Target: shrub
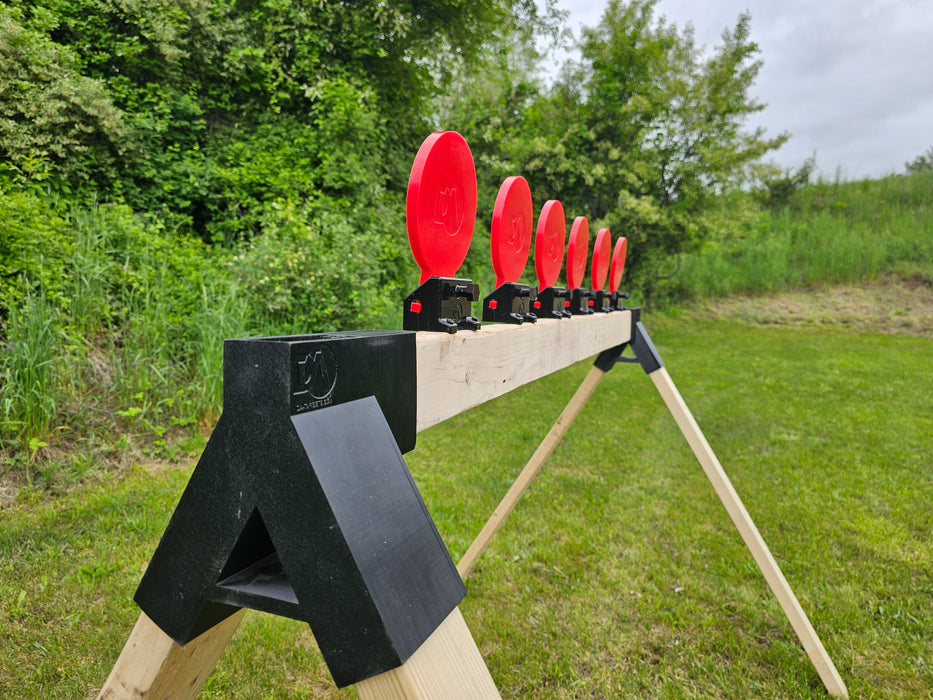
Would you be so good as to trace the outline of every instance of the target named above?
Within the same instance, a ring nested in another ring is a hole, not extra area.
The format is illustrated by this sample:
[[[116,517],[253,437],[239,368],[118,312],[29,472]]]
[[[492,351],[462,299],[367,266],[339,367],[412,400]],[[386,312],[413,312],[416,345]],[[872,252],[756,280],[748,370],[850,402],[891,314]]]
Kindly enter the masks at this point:
[[[393,263],[400,257],[398,247],[388,229],[396,219],[389,214],[381,229],[375,226],[360,227],[361,218],[350,215],[332,201],[318,207],[300,206],[288,199],[268,203],[263,218],[264,235],[245,246],[235,258],[234,271],[246,289],[253,319],[263,333],[306,333],[380,326],[396,307],[400,308],[402,296]]]
[[[55,305],[66,306],[68,302],[66,286],[67,269],[73,250],[70,239],[65,233],[67,227],[55,203],[42,195],[41,184],[45,171],[45,162],[40,158],[29,158],[22,168],[7,163],[0,175],[0,321],[5,317],[8,309],[22,305],[30,294],[38,294],[40,290]]]
[[[926,152],[918,156],[912,161],[904,164],[907,174],[933,171],[933,145]]]

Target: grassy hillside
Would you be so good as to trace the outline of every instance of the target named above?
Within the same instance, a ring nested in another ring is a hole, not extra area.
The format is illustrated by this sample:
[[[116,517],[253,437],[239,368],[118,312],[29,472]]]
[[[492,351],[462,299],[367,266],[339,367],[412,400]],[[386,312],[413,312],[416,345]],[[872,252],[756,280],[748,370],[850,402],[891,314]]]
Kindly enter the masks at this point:
[[[801,287],[865,281],[886,273],[933,278],[933,171],[857,182],[815,184],[798,191],[787,205],[762,213],[756,223],[728,238],[710,243],[701,253],[683,257],[681,270],[671,282],[675,298],[682,300],[712,298],[732,294],[761,294]]]

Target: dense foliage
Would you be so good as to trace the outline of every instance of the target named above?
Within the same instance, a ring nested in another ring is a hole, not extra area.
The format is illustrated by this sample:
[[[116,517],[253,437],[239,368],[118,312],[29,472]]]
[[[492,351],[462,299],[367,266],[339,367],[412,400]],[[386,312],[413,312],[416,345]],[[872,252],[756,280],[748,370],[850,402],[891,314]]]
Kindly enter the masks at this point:
[[[125,203],[137,211],[153,213],[170,228],[189,231],[207,242],[248,242],[267,234],[288,250],[295,247],[295,237],[314,240],[305,262],[323,271],[340,266],[350,248],[365,266],[346,267],[345,279],[329,274],[341,288],[323,287],[325,304],[306,318],[313,296],[308,288],[268,287],[267,280],[277,274],[283,283],[299,281],[270,269],[278,264],[272,239],[261,243],[244,282],[261,317],[318,328],[362,326],[380,319],[381,306],[342,294],[343,287],[362,288],[357,296],[399,284],[405,273],[399,263],[405,233],[400,221],[407,168],[420,140],[431,128],[431,100],[442,90],[448,73],[514,26],[541,24],[531,1],[321,3],[313,7],[282,0],[225,3],[215,0],[161,0],[157,2],[78,0],[6,0],[0,4],[0,158],[21,173],[41,166],[51,190],[70,196],[95,196]]]
[[[430,101],[444,86],[444,68],[457,65],[519,20],[537,22],[535,4],[528,1],[319,3],[312,7],[286,0],[223,2],[215,0],[104,1],[84,0],[6,0],[0,6],[3,60],[0,97],[4,117],[0,153],[14,163],[43,152],[53,163],[58,179],[71,187],[87,185],[123,197],[134,209],[162,209],[187,221],[205,240],[219,236],[229,240],[255,234],[263,204],[278,197],[371,200],[373,187],[402,186],[411,151],[430,128]],[[265,156],[259,167],[244,174],[244,154]],[[269,170],[280,176],[268,181]]]

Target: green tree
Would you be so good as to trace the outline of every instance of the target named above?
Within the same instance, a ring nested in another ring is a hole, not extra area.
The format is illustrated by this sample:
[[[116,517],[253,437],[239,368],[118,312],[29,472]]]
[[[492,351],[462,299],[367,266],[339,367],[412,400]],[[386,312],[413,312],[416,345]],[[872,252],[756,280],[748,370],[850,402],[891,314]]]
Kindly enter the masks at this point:
[[[815,155],[807,159],[797,168],[782,169],[775,164],[764,164],[756,169],[756,177],[760,183],[755,192],[757,200],[765,206],[775,208],[786,206],[798,191],[809,184],[812,175],[816,168],[816,159]]]
[[[242,245],[247,257],[262,248],[262,264],[271,264],[274,251],[253,241],[268,232],[291,239],[297,230],[315,232],[308,265],[327,267],[338,235],[366,238],[368,274],[380,285],[398,285],[406,273],[403,216],[405,188],[414,152],[436,122],[439,98],[462,73],[514,33],[528,37],[545,24],[534,0],[419,0],[303,3],[289,0],[0,0],[0,161],[20,169],[37,156],[50,165],[47,180],[79,195],[121,201],[161,219],[170,230],[191,231],[207,242]],[[327,323],[315,315],[314,326],[362,322],[344,310]],[[293,322],[300,325],[308,300],[295,301]]]
[[[933,171],[933,147],[930,147],[927,151],[917,157],[912,161],[905,163],[905,169],[908,174],[912,173],[927,172]]]
[[[320,134],[315,150],[342,158],[340,152],[359,147],[359,143],[341,143],[318,129],[322,108],[334,109],[336,115],[364,107],[381,129],[366,129],[368,141],[363,147],[378,167],[368,169],[372,179],[402,191],[412,153],[431,128],[435,100],[460,64],[470,61],[509,29],[535,23],[538,14],[534,0],[430,0],[426,2],[324,2],[311,5],[285,0],[1,0],[5,51],[2,108],[11,114],[6,126],[19,133],[0,139],[0,161],[41,147],[53,156],[55,165],[64,167],[78,149],[98,148],[82,160],[99,188],[110,177],[110,188],[137,208],[162,209],[187,217],[202,236],[209,237],[212,220],[228,211],[220,191],[228,186],[223,177],[231,141],[249,145],[255,130],[283,116]],[[295,191],[335,190],[331,183],[306,178],[296,182]],[[118,173],[108,170],[115,148],[121,157]],[[283,134],[281,155],[289,155],[290,134]]]
[[[115,106],[104,81],[82,74],[81,63],[75,51],[52,40],[48,32],[56,23],[50,12],[42,12],[37,8],[27,15],[21,8],[0,3],[0,161],[6,161],[16,170],[30,169],[37,159],[46,161],[54,168],[54,178],[60,186],[70,181],[95,180],[99,185],[116,176],[116,158],[122,153],[127,131],[121,111]]]
[[[749,94],[761,66],[757,45],[749,39],[749,15],[740,15],[733,29],[723,31],[721,44],[706,56],[697,49],[691,27],[683,30],[655,18],[656,0],[610,1],[598,26],[584,30],[581,61],[566,65],[551,90],[530,94],[527,83],[499,81],[498,106],[481,117],[461,115],[469,141],[478,132],[482,159],[496,166],[495,178],[518,173],[527,177],[539,206],[546,199],[561,199],[568,217],[587,215],[593,234],[601,226],[628,237],[633,282],[654,294],[665,271],[680,253],[694,250],[730,218],[724,215],[722,194],[746,181],[750,165],[786,140],[786,134],[768,139],[761,129],[746,130],[747,118],[762,108]],[[511,127],[504,125],[515,99],[527,106]],[[473,90],[470,107],[478,105],[487,85]]]

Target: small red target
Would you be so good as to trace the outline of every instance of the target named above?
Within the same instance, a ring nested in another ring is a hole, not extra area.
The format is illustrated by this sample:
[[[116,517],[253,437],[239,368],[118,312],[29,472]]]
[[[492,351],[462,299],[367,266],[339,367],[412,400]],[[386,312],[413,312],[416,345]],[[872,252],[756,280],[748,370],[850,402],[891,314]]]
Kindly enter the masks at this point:
[[[588,254],[589,235],[588,222],[585,217],[577,217],[572,224],[568,247],[566,272],[568,287],[574,289],[581,287],[585,272]]]
[[[557,280],[563,262],[566,231],[565,215],[561,202],[557,200],[549,200],[543,206],[537,223],[535,242],[535,268],[540,291],[553,285]]]
[[[496,287],[508,282],[516,282],[524,269],[530,252],[533,220],[533,209],[531,193],[527,181],[522,177],[514,176],[506,179],[500,187],[493,210],[490,239],[493,268],[496,275]]]
[[[611,234],[609,229],[604,228],[598,232],[594,246],[591,273],[592,288],[596,291],[603,289],[609,272],[611,252],[612,248],[611,239]]]
[[[414,160],[407,192],[406,217],[409,240],[414,257],[422,272],[421,279],[422,283],[432,276],[453,277],[466,257],[473,234],[477,202],[477,186],[475,168],[471,152],[466,142],[458,132],[434,132],[422,144]]]
[[[609,273],[609,291],[614,292],[618,290],[623,274],[626,260],[627,240],[624,236],[617,240],[614,248]]]

